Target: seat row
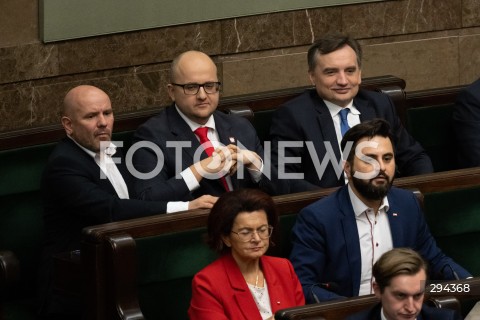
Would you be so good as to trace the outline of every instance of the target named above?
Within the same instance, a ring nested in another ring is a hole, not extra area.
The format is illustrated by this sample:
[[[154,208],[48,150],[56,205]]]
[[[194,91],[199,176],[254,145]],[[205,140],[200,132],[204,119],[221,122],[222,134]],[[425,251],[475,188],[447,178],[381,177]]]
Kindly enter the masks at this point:
[[[89,319],[185,319],[191,295],[191,281],[194,274],[216,258],[204,241],[208,210],[200,210],[168,215],[164,215],[105,224],[84,229],[80,263],[76,258],[68,263],[64,256],[61,275],[70,275],[57,282],[57,289],[85,297],[85,304]],[[445,252],[475,275],[480,274],[480,249],[473,240],[480,235],[480,203],[474,195],[480,191],[480,168],[471,168],[397,179],[396,186],[415,190],[425,209],[425,213],[433,234]],[[307,205],[332,193],[333,189],[273,197],[279,211],[279,228],[274,233],[272,241],[276,244],[267,254],[287,257],[290,250],[290,231],[299,211]]]
[[[0,164],[2,168],[0,180],[0,198],[2,202],[2,210],[0,214],[0,253],[0,258],[5,257],[5,261],[0,260],[3,271],[0,278],[0,293],[3,301],[16,302],[21,301],[22,305],[31,306],[34,299],[38,262],[40,257],[43,232],[42,208],[40,197],[40,181],[41,173],[49,155],[56,142],[64,136],[64,130],[59,126],[51,126],[44,128],[30,129],[0,134]],[[408,128],[423,128],[422,125],[414,126],[417,116],[409,116],[413,109],[421,109],[430,110],[435,113],[434,117],[439,117],[453,105],[455,96],[461,88],[453,88],[449,90],[432,90],[430,98],[428,92],[412,93],[405,93],[405,81],[394,76],[384,76],[364,79],[362,86],[368,89],[382,91],[389,95],[395,103],[398,113]],[[277,106],[301,93],[305,88],[290,89],[222,99],[221,109],[227,112],[237,114],[251,119],[261,139],[267,141],[271,116]],[[148,110],[117,116],[114,139],[124,141],[128,144],[135,129],[159,110]],[[433,150],[446,150],[441,147],[443,140],[439,139],[431,142],[431,137],[440,137],[446,130],[440,126],[435,129],[438,134],[424,132],[428,143],[425,147],[428,154],[430,146]],[[437,166],[445,170],[456,168],[453,164]],[[7,277],[10,284],[13,278],[18,278],[9,287],[4,286]],[[412,133],[416,139],[423,143],[422,137]],[[438,156],[439,161],[443,161],[443,156]],[[435,125],[436,121],[430,121],[429,124]],[[283,228],[289,229],[285,222]],[[58,259],[59,264],[64,260]],[[435,165],[436,161],[431,153]],[[445,95],[446,91],[451,95]]]

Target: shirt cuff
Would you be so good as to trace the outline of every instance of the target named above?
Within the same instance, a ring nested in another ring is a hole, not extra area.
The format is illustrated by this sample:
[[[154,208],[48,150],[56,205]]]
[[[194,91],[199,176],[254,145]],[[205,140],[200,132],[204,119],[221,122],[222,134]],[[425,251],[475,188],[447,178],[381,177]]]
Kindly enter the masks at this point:
[[[184,171],[180,172],[180,176],[181,175],[189,190],[190,191],[192,191],[198,189],[200,186],[199,182],[198,182],[190,168],[186,168]]]
[[[172,201],[167,203],[167,213],[171,213],[188,210],[188,208],[189,202],[177,201]]]
[[[261,166],[260,170],[248,168],[247,166],[247,169],[252,179],[255,183],[258,183],[261,179],[263,171],[264,166],[263,159],[260,158],[261,162]]]

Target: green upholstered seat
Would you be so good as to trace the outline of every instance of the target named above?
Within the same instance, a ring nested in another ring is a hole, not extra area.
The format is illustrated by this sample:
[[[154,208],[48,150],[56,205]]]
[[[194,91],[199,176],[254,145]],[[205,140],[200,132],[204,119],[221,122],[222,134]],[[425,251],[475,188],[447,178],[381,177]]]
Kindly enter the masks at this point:
[[[432,233],[441,249],[475,276],[480,276],[480,247],[477,242],[480,237],[480,186],[474,188],[462,189],[444,192],[430,193],[425,194],[424,200],[426,219]]]
[[[272,117],[275,110],[276,109],[272,109],[270,110],[265,110],[254,112],[254,117],[252,122],[254,127],[261,142],[263,144],[264,141],[270,141],[270,129],[272,121]]]
[[[35,297],[36,297],[37,276],[43,241],[43,217],[40,193],[40,185],[41,175],[49,155],[56,144],[52,143],[30,147],[0,151],[0,200],[2,204],[0,212],[0,251],[11,251],[19,261],[19,279],[7,287],[8,294],[4,294],[2,303],[4,319],[33,319],[36,311]]]
[[[122,141],[124,150],[128,150],[128,148],[132,145],[132,141],[133,135],[135,131],[125,131],[121,132],[117,132],[112,134],[112,141]]]
[[[138,267],[139,301],[142,312],[146,319],[187,319],[187,312],[191,297],[191,282],[194,275],[203,268],[217,258],[216,254],[207,246],[204,240],[206,229],[201,228],[179,233],[168,234],[152,237],[136,239],[136,245],[139,263]]]
[[[446,105],[441,105],[412,108],[407,109],[407,118],[406,127],[408,131],[423,147],[432,160],[435,171],[443,171],[457,169],[458,167],[456,160],[452,122],[453,105],[450,104]]]

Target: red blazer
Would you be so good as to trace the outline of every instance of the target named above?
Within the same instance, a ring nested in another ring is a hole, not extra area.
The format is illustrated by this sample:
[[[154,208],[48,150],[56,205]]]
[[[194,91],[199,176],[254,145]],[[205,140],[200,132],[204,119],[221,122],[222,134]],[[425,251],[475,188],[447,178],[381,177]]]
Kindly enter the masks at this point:
[[[231,254],[225,254],[196,274],[192,282],[192,298],[188,312],[190,320],[263,320],[244,278]],[[263,256],[260,260],[261,267],[265,276],[273,315],[281,309],[305,304],[302,288],[289,260],[282,258]]]

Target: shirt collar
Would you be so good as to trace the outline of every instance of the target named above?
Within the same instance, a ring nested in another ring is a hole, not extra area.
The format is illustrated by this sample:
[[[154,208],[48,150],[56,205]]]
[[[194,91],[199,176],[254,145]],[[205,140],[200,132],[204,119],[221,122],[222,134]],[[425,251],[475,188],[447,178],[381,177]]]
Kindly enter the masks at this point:
[[[369,209],[371,209],[362,202],[353,191],[351,187],[350,183],[347,184],[349,194],[354,212],[357,217],[361,215],[364,212]],[[379,208],[379,212],[383,212],[381,211],[387,212],[389,209],[389,205],[388,198],[385,196],[383,199],[381,206]]]
[[[200,127],[206,127],[215,130],[215,121],[212,113],[205,125],[202,125],[195,122],[190,119],[180,110],[176,104],[175,103],[175,107],[177,111],[183,120],[185,121],[192,131],[194,131]]]
[[[83,150],[90,156],[94,159],[97,154],[91,150],[88,149],[79,144],[74,138],[69,135],[66,136],[69,138],[78,146]],[[104,153],[112,157],[116,152],[116,148],[118,147],[111,142],[107,148],[106,147]]]
[[[360,115],[360,111],[353,105],[353,100],[349,102],[349,104],[343,108],[329,101],[325,100],[323,100],[325,103],[332,117],[332,118],[338,115],[338,114],[341,110],[345,108],[349,108],[351,113],[356,115]]]

